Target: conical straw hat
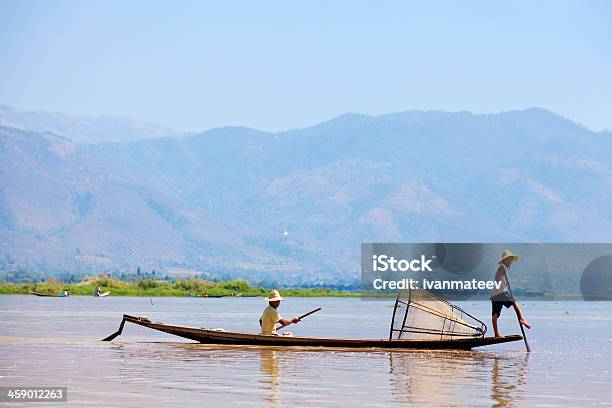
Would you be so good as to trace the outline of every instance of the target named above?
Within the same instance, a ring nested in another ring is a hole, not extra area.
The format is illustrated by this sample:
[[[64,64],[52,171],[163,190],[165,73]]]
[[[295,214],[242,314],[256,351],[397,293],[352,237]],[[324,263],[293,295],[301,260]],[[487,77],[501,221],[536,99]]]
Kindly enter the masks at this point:
[[[269,295],[267,299],[265,300],[270,301],[276,301],[280,300],[280,301],[284,300],[280,295],[279,291],[275,289],[273,290],[271,290]]]
[[[504,249],[501,256],[500,261],[497,263],[501,263],[504,259],[511,257],[513,262],[516,262],[519,258],[518,256],[514,254],[510,251],[506,249]]]

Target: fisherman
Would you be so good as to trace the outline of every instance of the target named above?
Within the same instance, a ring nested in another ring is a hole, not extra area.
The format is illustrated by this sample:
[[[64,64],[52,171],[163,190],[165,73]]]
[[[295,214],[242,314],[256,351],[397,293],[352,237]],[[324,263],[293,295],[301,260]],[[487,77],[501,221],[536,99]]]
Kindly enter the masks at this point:
[[[297,316],[290,320],[286,320],[282,318],[277,310],[282,300],[284,300],[279,294],[278,290],[275,289],[270,291],[267,301],[269,302],[269,306],[266,307],[259,321],[261,328],[261,334],[266,335],[277,335],[276,330],[276,323],[280,323],[282,325],[294,324],[298,323],[300,320]]]
[[[496,284],[491,294],[490,299],[492,303],[492,321],[495,337],[500,337],[497,321],[501,314],[502,309],[505,305],[506,308],[513,306],[521,325],[530,330],[531,327],[524,318],[522,311],[519,305],[513,297],[508,286],[508,278],[507,273],[512,263],[517,261],[519,257],[508,250],[504,249],[500,260],[498,263],[498,268],[495,277]]]
[[[100,296],[102,292],[101,291],[101,287],[99,286],[97,286],[95,292],[95,296],[98,297]]]

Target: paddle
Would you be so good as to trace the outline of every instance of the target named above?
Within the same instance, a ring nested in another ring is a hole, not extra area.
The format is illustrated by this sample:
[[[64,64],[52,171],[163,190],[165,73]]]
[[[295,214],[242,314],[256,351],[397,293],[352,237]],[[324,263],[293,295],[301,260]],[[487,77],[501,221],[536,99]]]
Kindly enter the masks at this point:
[[[527,352],[531,352],[531,349],[528,343],[524,329],[523,325],[521,323],[517,313],[517,318],[522,334],[525,344]],[[504,271],[504,274],[507,284],[510,295],[510,296],[514,302],[514,299],[508,277]]]
[[[319,308],[313,310],[305,314],[298,317],[299,320],[301,320],[306,317],[315,313],[321,310],[320,306]],[[287,323],[289,324],[282,325],[277,327],[276,330],[280,330],[293,323]]]

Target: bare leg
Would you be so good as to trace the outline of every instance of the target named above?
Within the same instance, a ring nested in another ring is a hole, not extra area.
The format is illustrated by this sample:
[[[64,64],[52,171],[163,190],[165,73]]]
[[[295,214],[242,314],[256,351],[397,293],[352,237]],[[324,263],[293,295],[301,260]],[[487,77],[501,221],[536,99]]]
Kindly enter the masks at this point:
[[[499,333],[497,321],[498,321],[499,315],[495,314],[493,314],[492,317],[492,323],[495,337],[501,337],[500,333]]]
[[[526,322],[522,313],[522,311],[519,305],[515,300],[513,303],[515,311],[519,320],[520,324],[524,326],[529,329],[532,327]]]

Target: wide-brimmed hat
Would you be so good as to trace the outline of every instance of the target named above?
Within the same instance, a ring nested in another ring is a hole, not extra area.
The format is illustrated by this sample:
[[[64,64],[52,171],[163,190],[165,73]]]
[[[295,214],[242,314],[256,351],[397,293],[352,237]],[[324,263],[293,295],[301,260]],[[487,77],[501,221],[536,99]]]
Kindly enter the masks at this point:
[[[271,301],[280,301],[284,300],[280,295],[280,294],[277,290],[273,289],[275,290],[271,290],[267,299],[266,300],[270,302]]]
[[[516,261],[520,258],[518,256],[514,254],[510,251],[506,249],[504,249],[502,253],[501,257],[498,263],[500,263],[504,260],[510,257],[514,263]]]

